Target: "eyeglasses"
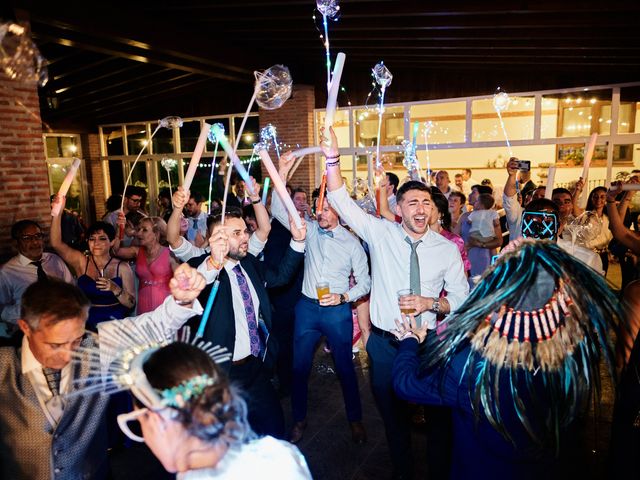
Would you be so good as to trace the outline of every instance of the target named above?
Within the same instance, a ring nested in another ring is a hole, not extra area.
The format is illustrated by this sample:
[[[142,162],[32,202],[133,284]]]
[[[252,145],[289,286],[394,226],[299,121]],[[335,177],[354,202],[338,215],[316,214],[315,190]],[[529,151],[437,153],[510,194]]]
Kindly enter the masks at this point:
[[[41,241],[44,237],[44,236],[41,232],[37,234],[27,235],[23,235],[17,238],[24,242],[35,241]]]

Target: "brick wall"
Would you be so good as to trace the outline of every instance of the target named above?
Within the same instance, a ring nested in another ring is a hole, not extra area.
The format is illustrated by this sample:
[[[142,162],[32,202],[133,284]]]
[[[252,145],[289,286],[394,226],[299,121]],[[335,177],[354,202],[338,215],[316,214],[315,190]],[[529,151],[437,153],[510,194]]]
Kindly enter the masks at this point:
[[[270,123],[276,127],[279,141],[292,145],[298,144],[302,147],[312,146],[314,142],[313,119],[313,111],[315,104],[314,87],[305,85],[294,86],[292,94],[283,107],[276,110],[259,110],[260,128]],[[304,187],[310,195],[311,191],[319,185],[319,179],[316,181],[314,156],[305,157],[289,182],[292,187]],[[273,148],[270,154],[277,167],[277,157]],[[263,178],[267,173],[262,165]]]
[[[106,213],[105,208],[105,181],[100,156],[99,134],[81,134],[83,158],[85,162],[85,169],[87,177],[87,183],[89,202],[89,217],[86,221],[87,225],[93,223],[94,219],[100,219]]]
[[[38,92],[36,84],[10,80],[0,71],[0,249],[0,258],[5,258],[12,253],[12,242],[10,238],[10,227],[15,221],[23,219],[33,219],[41,223],[43,227],[48,230],[50,223],[49,188],[42,133]]]

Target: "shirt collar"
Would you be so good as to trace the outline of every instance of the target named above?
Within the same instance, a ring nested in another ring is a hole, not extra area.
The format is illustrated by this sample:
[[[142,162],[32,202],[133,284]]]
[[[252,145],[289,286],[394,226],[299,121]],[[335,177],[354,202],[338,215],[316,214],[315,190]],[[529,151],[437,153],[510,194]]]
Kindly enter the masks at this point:
[[[414,243],[418,241],[422,241],[426,240],[427,236],[429,236],[434,232],[429,228],[431,227],[427,226],[427,230],[423,236],[417,239],[415,239],[406,231],[402,225],[403,224],[397,224],[398,226],[399,231],[402,236],[403,239],[407,237],[410,238],[411,242]]]
[[[30,349],[28,340],[26,336],[23,336],[22,342],[21,353],[21,359],[22,373],[26,374],[34,370],[42,369],[42,365],[35,357]]]
[[[17,259],[18,263],[23,266],[30,265],[33,260],[31,260],[22,254],[18,252]],[[43,252],[42,256],[39,261],[44,261],[45,257],[45,253]]]

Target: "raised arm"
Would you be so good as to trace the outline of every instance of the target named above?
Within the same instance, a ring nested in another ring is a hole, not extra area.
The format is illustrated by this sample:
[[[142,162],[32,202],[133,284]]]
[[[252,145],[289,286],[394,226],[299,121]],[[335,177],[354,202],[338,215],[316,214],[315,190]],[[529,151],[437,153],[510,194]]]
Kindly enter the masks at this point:
[[[173,209],[171,214],[167,223],[167,240],[170,246],[174,249],[179,248],[184,240],[180,234],[180,226],[182,211],[189,198],[189,190],[185,191],[182,186],[179,186],[173,194],[172,203],[173,201]]]
[[[616,205],[616,197],[620,191],[620,184],[616,183],[611,185],[611,187],[607,193],[606,203],[609,220],[609,227],[615,239],[628,248],[636,255],[640,255],[640,238],[637,234],[625,227],[622,216],[620,214]]]
[[[50,234],[50,239],[51,245],[62,259],[73,268],[75,274],[79,275],[82,270],[82,266],[86,258],[83,253],[70,247],[62,241],[62,234],[61,221],[64,210],[64,206],[66,197],[57,195],[54,198],[52,207],[58,204],[62,204],[58,214],[52,218]]]
[[[584,187],[584,180],[581,176],[576,182],[573,193],[572,197],[573,201],[573,215],[577,217],[581,214],[584,213],[585,209],[581,208],[579,204],[580,202],[580,198],[582,194]]]
[[[504,187],[503,195],[507,197],[512,197],[517,194],[516,182],[517,172],[517,158],[511,157],[508,162],[506,167],[508,175],[507,180]]]
[[[271,225],[268,212],[264,204],[262,204],[260,195],[258,185],[254,178],[250,176],[251,185],[254,195],[248,194],[253,206],[258,228],[254,233],[261,242],[266,242],[271,229]]]
[[[271,212],[274,218],[282,224],[285,228],[289,229],[289,222],[288,213],[278,192],[272,193]],[[278,172],[284,184],[286,185],[288,175],[296,159],[292,154],[292,152],[286,152],[280,157],[278,168]]]

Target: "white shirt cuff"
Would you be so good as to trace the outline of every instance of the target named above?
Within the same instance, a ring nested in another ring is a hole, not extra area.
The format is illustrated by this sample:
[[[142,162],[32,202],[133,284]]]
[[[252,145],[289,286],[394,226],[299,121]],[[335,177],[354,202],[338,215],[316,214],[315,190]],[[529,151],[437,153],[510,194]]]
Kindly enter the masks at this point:
[[[299,242],[292,239],[290,242],[290,246],[295,252],[304,253],[305,249],[305,241]]]

